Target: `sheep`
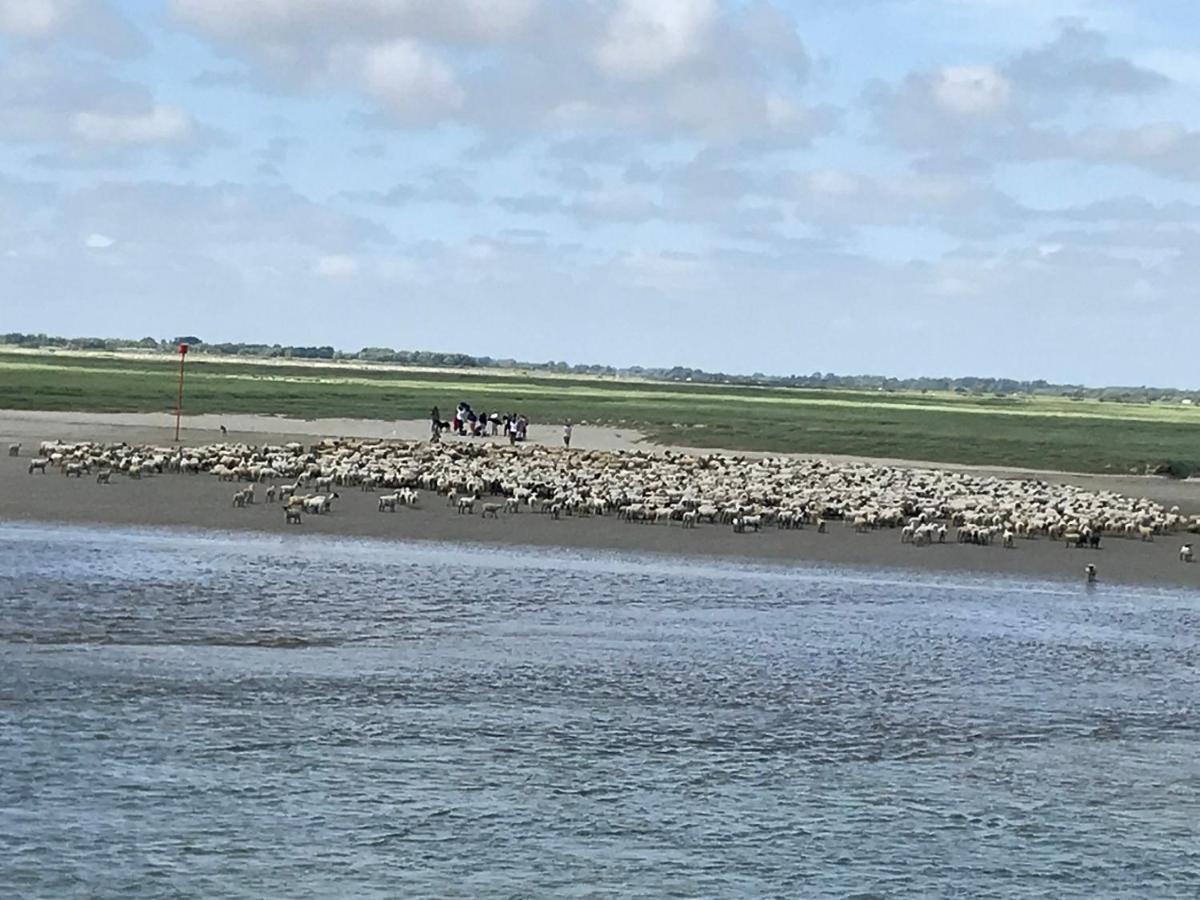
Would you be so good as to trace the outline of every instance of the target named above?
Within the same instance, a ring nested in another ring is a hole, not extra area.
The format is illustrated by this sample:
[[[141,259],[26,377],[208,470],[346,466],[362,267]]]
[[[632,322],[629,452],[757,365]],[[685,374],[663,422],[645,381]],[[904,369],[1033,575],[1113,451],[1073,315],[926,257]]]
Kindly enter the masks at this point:
[[[269,485],[265,492],[265,503],[274,503],[276,499],[277,489],[275,485]]]
[[[28,465],[28,473],[32,474],[36,471],[45,474],[47,470],[50,460],[45,458],[33,458]]]
[[[1085,575],[1087,583],[1091,584],[1097,582],[1097,573],[1096,566],[1090,563],[1085,566]]]
[[[20,457],[21,442],[8,444],[8,457]]]
[[[232,497],[232,506],[236,508],[244,508],[247,504],[251,495],[247,493],[247,488],[234,493]]]
[[[284,508],[285,518],[285,525],[293,524],[298,525],[302,524],[302,513],[301,508],[288,505]]]
[[[473,514],[476,500],[474,496],[457,497],[456,504],[458,514]]]
[[[73,476],[79,478],[88,471],[88,467],[85,463],[73,462],[68,462],[63,467],[63,473],[65,477],[69,477]]]
[[[695,510],[688,510],[683,513],[681,518],[682,526],[683,528],[688,529],[695,528],[698,520],[698,512]]]
[[[399,502],[400,498],[398,493],[378,496],[377,508],[378,512],[382,512],[386,511],[394,513]]]
[[[335,492],[330,494],[318,494],[304,498],[300,507],[306,512],[317,514],[324,514],[330,512],[331,508],[332,500],[340,496]]]
[[[1179,560],[1186,563],[1191,563],[1193,560],[1193,548],[1191,544],[1183,544],[1179,551]]]
[[[99,484],[110,484],[112,472],[111,470],[106,469],[101,471],[97,474],[96,483]]]
[[[481,518],[487,518],[489,515],[494,518],[498,518],[499,513],[502,508],[502,503],[489,502],[482,504]]]
[[[1013,549],[1015,546],[1015,533],[1011,530],[1004,530],[1002,537],[1002,547],[1009,549]]]

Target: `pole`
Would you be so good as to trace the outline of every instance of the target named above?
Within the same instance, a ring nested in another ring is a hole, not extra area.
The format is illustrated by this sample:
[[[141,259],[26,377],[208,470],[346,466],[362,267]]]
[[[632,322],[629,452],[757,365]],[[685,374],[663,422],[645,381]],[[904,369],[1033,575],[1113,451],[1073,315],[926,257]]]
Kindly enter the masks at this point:
[[[176,411],[175,441],[177,444],[180,440],[180,423],[182,408],[184,377],[184,363],[188,348],[187,343],[180,343],[178,349],[180,361],[179,368],[178,389]]]

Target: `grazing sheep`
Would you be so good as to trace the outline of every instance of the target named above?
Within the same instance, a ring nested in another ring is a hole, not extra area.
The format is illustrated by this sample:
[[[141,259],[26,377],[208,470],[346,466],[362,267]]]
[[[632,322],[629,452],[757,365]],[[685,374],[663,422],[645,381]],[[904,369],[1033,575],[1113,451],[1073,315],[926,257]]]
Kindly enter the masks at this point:
[[[31,460],[28,466],[28,473],[33,475],[33,472],[38,471],[45,475],[50,461],[45,458],[36,458]]]
[[[302,524],[302,512],[300,507],[288,506],[284,508],[285,516],[285,524],[293,524],[298,525]]]
[[[482,504],[481,518],[485,518],[489,516],[494,518],[498,518],[499,513],[502,508],[502,503],[489,502]]]
[[[17,457],[20,455],[21,443],[13,443],[8,445],[8,453],[9,457]]]
[[[1179,556],[1181,562],[1190,563],[1193,561],[1193,549],[1191,544],[1185,544],[1180,547]]]
[[[96,480],[97,484],[111,484],[111,479],[112,471],[107,469],[99,472]]]

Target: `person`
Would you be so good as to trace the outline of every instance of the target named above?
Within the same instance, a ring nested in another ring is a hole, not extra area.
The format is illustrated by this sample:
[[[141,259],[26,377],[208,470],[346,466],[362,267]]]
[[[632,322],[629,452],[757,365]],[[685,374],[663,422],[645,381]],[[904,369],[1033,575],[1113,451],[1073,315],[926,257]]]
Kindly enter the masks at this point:
[[[1085,571],[1087,583],[1091,584],[1096,582],[1097,579],[1096,566],[1090,563],[1085,566]]]
[[[508,435],[510,446],[515,444],[517,433],[517,422],[515,416],[511,415],[506,419],[506,428]]]
[[[569,448],[572,434],[572,426],[570,420],[566,420],[563,429],[563,439],[564,447]]]

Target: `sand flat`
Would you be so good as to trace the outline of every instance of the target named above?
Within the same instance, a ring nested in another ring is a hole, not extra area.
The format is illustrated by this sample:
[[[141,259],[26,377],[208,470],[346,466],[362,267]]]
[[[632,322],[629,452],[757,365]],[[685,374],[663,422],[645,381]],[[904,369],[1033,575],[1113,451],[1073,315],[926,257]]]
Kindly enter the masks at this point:
[[[156,475],[137,480],[115,475],[111,485],[96,484],[94,476],[75,479],[58,473],[27,474],[27,458],[0,458],[0,521],[37,521],[233,530],[244,529],[285,534],[322,534],[386,539],[509,544],[656,553],[713,558],[741,558],[873,568],[899,568],[1056,579],[1083,585],[1083,568],[1089,561],[1097,566],[1103,584],[1131,583],[1200,589],[1200,565],[1179,562],[1178,548],[1187,535],[1164,535],[1151,542],[1109,537],[1098,551],[1070,549],[1047,539],[1017,541],[1016,549],[950,544],[921,547],[901,543],[897,528],[858,535],[845,523],[832,522],[826,535],[810,527],[796,532],[766,528],[760,533],[735,534],[728,526],[704,525],[688,531],[675,524],[622,523],[614,516],[561,518],[527,511],[495,519],[459,514],[437,495],[423,491],[421,508],[378,513],[376,493],[344,488],[329,515],[306,515],[301,526],[286,526],[280,505],[260,502],[244,509],[232,508],[231,495],[241,486],[219,481],[211,475]]]

